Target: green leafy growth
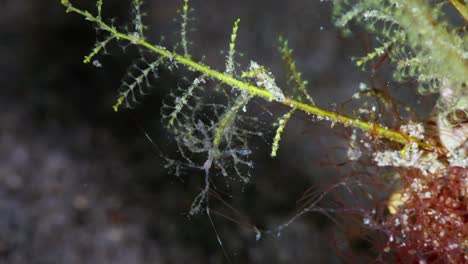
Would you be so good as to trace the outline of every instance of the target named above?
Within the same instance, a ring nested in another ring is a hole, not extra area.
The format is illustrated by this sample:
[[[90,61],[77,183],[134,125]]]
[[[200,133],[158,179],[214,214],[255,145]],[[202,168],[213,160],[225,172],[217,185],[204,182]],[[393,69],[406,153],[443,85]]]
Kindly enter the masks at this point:
[[[349,32],[348,26],[351,20],[367,28],[370,32],[375,33],[383,44],[365,57],[357,61],[360,66],[366,64],[386,49],[391,43],[392,49],[388,54],[392,62],[396,64],[394,75],[396,80],[417,80],[420,85],[419,92],[424,94],[429,93],[438,93],[444,88],[442,84],[447,81],[451,82],[453,93],[461,97],[468,81],[468,69],[466,65],[468,58],[468,40],[465,32],[456,31],[456,26],[449,23],[442,10],[443,4],[447,1],[422,1],[373,0],[351,1],[345,0],[336,2],[334,9],[335,24],[339,27],[343,28],[345,32]]]
[[[97,5],[98,18],[99,17],[101,17],[102,10],[103,0],[98,0],[96,5]]]
[[[226,68],[225,73],[231,75],[232,75],[235,69],[235,64],[234,60],[235,54],[235,45],[237,37],[237,31],[238,33],[240,19],[237,19],[234,24],[230,40],[229,49],[226,62]]]
[[[134,22],[135,32],[132,34],[138,34],[139,37],[143,39],[144,39],[144,31],[146,28],[146,27],[143,23],[143,17],[145,14],[141,12],[141,9],[143,2],[142,0],[133,0],[132,3],[133,10],[132,10],[134,17]]]
[[[361,67],[367,64],[377,58],[384,55],[388,50],[392,43],[393,42],[389,41],[384,43],[380,46],[376,47],[373,51],[366,54],[366,56],[359,58],[353,58],[353,59],[358,67]]]
[[[116,104],[113,105],[113,110],[116,112],[118,112],[119,108],[121,107],[125,100],[125,97],[121,96],[119,96],[117,100]]]
[[[184,0],[184,3],[181,11],[181,44],[183,51],[183,56],[188,57],[190,57],[188,50],[187,31],[188,22],[189,4],[189,0]]]
[[[295,61],[293,58],[293,50],[289,48],[288,41],[281,36],[280,36],[278,40],[279,41],[279,45],[278,49],[282,56],[282,58],[286,65],[287,71],[287,84],[290,85],[294,81],[295,88],[294,90],[300,91],[300,95],[298,95],[298,99],[304,102],[304,96],[311,104],[315,105],[313,98],[308,94],[307,90],[307,86],[308,82],[302,79],[302,73],[297,70]]]
[[[278,120],[278,127],[273,141],[271,155],[272,157],[276,157],[278,149],[279,149],[279,142],[281,138],[283,132],[286,126],[292,115],[295,111],[296,110],[295,108],[291,109],[291,110]]]
[[[246,105],[251,98],[249,97],[240,96],[238,100],[236,100],[235,104],[229,110],[224,113],[220,120],[219,124],[216,129],[215,135],[213,140],[213,144],[214,148],[218,148],[218,147],[222,141],[224,135],[228,128],[232,126],[234,120],[237,113],[240,109]]]
[[[141,58],[131,65],[127,71],[127,73],[124,77],[121,82],[121,86],[119,90],[119,97],[117,102],[114,106],[114,110],[117,111],[122,104],[125,103],[125,107],[129,108],[133,108],[134,105],[138,103],[140,98],[148,94],[148,91],[151,86],[151,82],[150,78],[157,78],[157,73],[158,67],[162,64],[164,59],[160,58],[152,62],[148,62],[145,58]]]
[[[248,104],[252,98],[261,98],[269,102],[274,101],[285,106],[291,110],[280,121],[273,143],[272,156],[276,154],[281,136],[287,123],[294,111],[301,111],[331,122],[361,129],[377,137],[381,137],[404,144],[414,142],[428,151],[438,151],[438,148],[401,132],[392,130],[374,123],[353,118],[317,107],[306,91],[306,83],[298,71],[292,58],[292,52],[285,41],[280,42],[280,49],[288,67],[290,80],[294,81],[294,92],[301,95],[298,99],[285,95],[282,90],[276,83],[274,76],[264,67],[253,61],[241,75],[237,74],[234,68],[235,42],[238,32],[238,19],[234,24],[230,42],[230,50],[227,56],[226,69],[222,72],[192,59],[188,52],[187,25],[189,8],[188,0],[184,0],[181,11],[182,17],[181,41],[182,53],[171,51],[163,46],[152,44],[143,37],[143,26],[137,28],[138,33],[122,31],[104,22],[102,18],[74,6],[68,0],[62,0],[62,4],[67,8],[67,12],[77,13],[93,24],[104,34],[108,35],[106,43],[113,39],[125,42],[143,52],[149,52],[158,59],[153,60],[141,59],[131,66],[123,80],[114,110],[118,110],[121,106],[132,107],[141,100],[142,96],[146,95],[151,84],[151,77],[156,76],[159,66],[182,73],[184,81],[165,98],[161,109],[162,121],[172,134],[177,144],[180,160],[165,158],[168,163],[166,167],[172,169],[178,176],[186,169],[203,171],[205,186],[192,204],[191,214],[198,213],[208,202],[208,193],[214,173],[239,179],[243,182],[248,182],[250,178],[249,172],[253,165],[249,158],[251,151],[248,140],[253,136],[262,136],[255,125],[259,122],[257,117],[249,115],[247,110]],[[141,1],[132,0],[134,7],[140,8]],[[104,45],[92,54],[89,59],[98,54]],[[218,88],[211,91],[207,90],[214,84]],[[232,176],[229,171],[235,171]],[[199,77],[193,78],[194,73]]]
[[[121,41],[128,41],[129,43],[168,60],[171,62],[169,66],[177,63],[186,67],[189,71],[201,73],[207,77],[222,84],[247,94],[253,97],[257,97],[265,99],[269,101],[277,99],[278,95],[263,87],[258,86],[258,81],[254,84],[244,80],[239,76],[231,76],[215,70],[208,66],[200,62],[195,61],[190,58],[168,50],[162,46],[152,44],[138,36],[122,32],[113,26],[108,24],[98,17],[85,10],[80,9],[71,4],[68,0],[61,0],[61,2],[66,8],[66,12],[79,14],[91,23],[95,24],[101,30]],[[278,102],[290,107],[295,107],[300,111],[310,114],[315,115],[321,119],[325,119],[335,123],[340,123],[346,126],[352,126],[368,132],[372,132],[376,137],[383,137],[399,143],[406,144],[412,142],[416,142],[424,149],[439,152],[438,148],[409,136],[399,131],[394,131],[379,125],[352,118],[333,112],[322,109],[314,105],[304,103],[285,96],[284,100]]]
[[[347,8],[342,5],[344,5],[343,0],[341,3],[339,2],[334,6],[335,24],[338,28],[342,28],[346,34],[347,34],[351,33],[347,27],[349,23],[363,11],[363,6],[359,5],[354,5],[350,8]]]
[[[92,59],[97,55],[98,55],[101,50],[105,50],[105,47],[108,43],[109,42],[115,38],[115,36],[111,35],[104,40],[105,41],[99,42],[97,43],[94,48],[90,54],[84,57],[83,63],[86,63],[84,64],[91,62]]]
[[[195,79],[189,87],[181,96],[177,97],[173,95],[171,96],[175,98],[175,105],[172,107],[170,107],[172,110],[169,115],[165,116],[163,113],[163,120],[167,118],[167,126],[170,127],[174,126],[174,123],[180,113],[181,115],[183,110],[188,105],[189,101],[193,96],[195,89],[200,88],[201,84],[205,83],[205,80],[202,75],[202,77],[195,78]],[[164,107],[168,107],[166,104]]]

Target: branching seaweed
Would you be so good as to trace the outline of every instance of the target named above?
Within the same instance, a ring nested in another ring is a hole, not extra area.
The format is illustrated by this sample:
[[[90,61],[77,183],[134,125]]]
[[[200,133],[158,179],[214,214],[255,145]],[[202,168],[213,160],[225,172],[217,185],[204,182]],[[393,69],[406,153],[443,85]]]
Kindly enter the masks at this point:
[[[234,73],[235,67],[235,47],[237,36],[237,31],[238,33],[240,19],[237,19],[234,23],[233,29],[231,35],[229,47],[229,49],[226,61],[226,68],[225,73],[231,75]]]
[[[142,0],[133,0],[132,5],[132,10],[134,18],[134,34],[138,34],[139,38],[144,38],[144,31],[146,27],[143,23],[143,17],[146,14],[141,12],[141,9],[143,2]]]
[[[181,65],[186,66],[189,71],[202,73],[208,78],[215,80],[232,88],[250,94],[251,96],[263,98],[269,101],[276,100],[278,96],[263,87],[258,86],[235,76],[229,76],[217,71],[202,63],[196,62],[190,58],[168,50],[164,47],[159,45],[154,45],[139,37],[122,32],[115,27],[108,24],[100,18],[85,10],[80,9],[71,4],[68,0],[61,0],[62,4],[67,8],[67,12],[71,12],[76,13],[82,16],[92,23],[94,23],[102,30],[120,40],[125,40],[132,44],[149,51],[166,59],[165,61],[176,62]],[[340,123],[344,125],[358,128],[372,133],[378,137],[387,138],[393,141],[404,144],[411,142],[416,142],[422,147],[430,151],[436,151],[437,149],[429,144],[425,143],[396,131],[383,127],[373,123],[369,123],[343,115],[322,109],[316,106],[302,103],[286,96],[280,103],[290,107],[295,107],[299,110],[322,118],[336,123]],[[256,76],[261,80],[263,76]]]
[[[442,8],[445,1],[431,1],[436,3],[431,5],[429,1],[369,0],[357,1],[343,0],[337,2],[334,6],[335,25],[349,33],[348,25],[352,20],[365,27],[371,32],[375,33],[379,36],[379,40],[382,44],[363,58],[355,60],[358,66],[363,66],[378,56],[388,51],[389,58],[396,64],[394,76],[397,81],[408,80],[417,80],[419,84],[419,92],[423,94],[432,93],[440,93],[444,88],[444,83],[449,81],[454,94],[461,98],[466,88],[468,72],[467,62],[468,58],[468,39],[466,34],[457,32],[456,27],[446,22]],[[457,1],[450,1],[461,13],[467,20],[466,13],[468,8]],[[447,111],[444,105],[443,111]]]
[[[204,211],[209,215],[209,195],[215,174],[237,179],[245,183],[250,182],[250,170],[254,166],[249,157],[252,152],[248,142],[251,136],[262,136],[262,132],[249,130],[247,126],[259,120],[249,115],[246,109],[253,98],[260,98],[270,103],[282,105],[288,110],[278,121],[270,156],[275,157],[279,149],[281,138],[288,122],[296,112],[302,112],[319,120],[325,120],[353,128],[347,152],[348,160],[357,161],[364,155],[372,156],[373,165],[399,168],[407,174],[401,177],[401,188],[390,196],[388,209],[391,215],[378,220],[375,214],[358,207],[347,209],[336,203],[322,207],[316,206],[337,189],[344,189],[350,197],[374,198],[359,179],[349,179],[336,184],[319,194],[306,194],[306,206],[292,218],[276,229],[278,233],[302,215],[311,212],[319,212],[330,217],[337,212],[357,212],[364,216],[364,225],[402,235],[395,240],[391,235],[386,244],[399,248],[408,248],[406,235],[418,246],[419,233],[401,229],[399,225],[392,226],[390,221],[402,219],[408,227],[408,215],[426,225],[424,230],[435,229],[445,231],[443,225],[430,225],[434,214],[427,214],[421,200],[435,198],[433,209],[442,215],[447,208],[436,196],[439,192],[456,201],[466,191],[468,96],[467,91],[468,61],[466,30],[458,30],[444,19],[440,1],[361,0],[358,4],[351,0],[336,1],[334,8],[335,24],[349,34],[349,23],[357,22],[378,35],[379,45],[363,57],[354,59],[361,69],[379,57],[379,63],[388,57],[395,63],[394,74],[396,80],[418,80],[420,93],[439,93],[438,110],[435,115],[441,145],[425,138],[423,125],[410,122],[403,125],[401,115],[392,129],[378,123],[375,106],[370,109],[358,109],[359,114],[352,117],[318,107],[307,89],[307,82],[297,68],[289,42],[280,36],[278,49],[286,66],[286,85],[291,89],[282,89],[271,72],[265,67],[252,60],[242,71],[236,61],[236,44],[240,19],[235,20],[230,37],[224,70],[216,70],[192,57],[189,52],[188,25],[190,11],[189,0],[184,0],[180,12],[181,25],[179,45],[172,51],[161,45],[151,44],[144,35],[146,28],[143,23],[142,0],[131,0],[134,28],[129,32],[106,22],[102,16],[103,0],[96,0],[97,14],[78,8],[68,0],[61,0],[67,11],[80,15],[93,24],[103,38],[84,59],[84,63],[92,62],[96,66],[102,66],[95,58],[114,40],[138,48],[141,54],[150,53],[154,59],[140,58],[131,66],[122,80],[114,110],[118,111],[122,107],[132,108],[148,93],[160,67],[164,67],[183,76],[183,81],[165,97],[161,110],[162,122],[174,137],[181,158],[176,160],[164,156],[168,167],[178,176],[186,169],[199,171],[205,185],[193,201],[190,211],[192,215]],[[362,88],[352,99],[367,96],[372,97],[388,111],[400,112],[385,92],[373,89]],[[389,149],[381,151],[358,139],[358,134],[374,140],[381,139],[404,145],[400,150]],[[466,21],[468,17],[467,7],[458,0],[449,0]],[[433,237],[433,241],[441,241],[449,248],[452,242]],[[457,203],[452,214],[461,218]],[[450,235],[459,239],[455,229]],[[466,243],[462,238],[456,246]],[[458,254],[448,258],[458,259]]]
[[[124,102],[127,108],[132,108],[135,103],[136,105],[139,101],[139,98],[144,96],[148,94],[151,84],[150,77],[157,78],[157,72],[158,68],[163,62],[163,58],[160,58],[152,62],[150,62],[143,58],[141,58],[129,67],[127,74],[123,77],[120,89],[119,90],[119,97],[116,104],[113,107],[116,112],[119,108]]]
[[[127,33],[105,22],[101,15],[102,0],[97,2],[98,11],[96,15],[76,7],[69,0],[61,0],[62,4],[67,8],[67,12],[77,13],[85,18],[107,35],[105,41],[97,44],[91,54],[86,57],[85,62],[89,62],[95,56],[112,40],[125,41],[134,46],[157,57],[155,60],[141,59],[129,68],[127,75],[123,78],[117,102],[113,107],[117,112],[122,105],[130,108],[140,101],[143,96],[150,92],[151,76],[156,76],[159,67],[178,68],[183,65],[190,72],[199,73],[199,77],[193,79],[187,87],[179,87],[168,95],[162,107],[162,120],[166,127],[174,134],[183,162],[170,162],[170,166],[176,166],[175,172],[180,172],[181,166],[204,171],[205,177],[205,188],[195,200],[191,212],[198,212],[204,202],[210,185],[210,172],[215,169],[225,176],[229,175],[228,167],[233,168],[238,178],[245,182],[249,182],[249,175],[240,167],[253,168],[252,162],[245,158],[251,153],[248,143],[248,138],[259,133],[242,128],[240,124],[252,120],[240,109],[245,109],[251,98],[258,97],[271,101],[275,101],[291,109],[284,117],[280,118],[276,134],[274,138],[271,155],[275,156],[279,147],[279,141],[287,123],[295,111],[301,111],[332,122],[361,129],[379,138],[384,138],[407,145],[412,142],[428,152],[443,153],[439,148],[400,131],[395,131],[372,122],[367,122],[317,107],[306,89],[307,82],[302,79],[302,75],[297,69],[287,41],[280,37],[279,50],[286,65],[288,74],[287,83],[293,87],[292,97],[288,97],[276,82],[274,76],[264,67],[251,60],[248,69],[238,74],[235,68],[235,44],[239,27],[239,18],[235,21],[230,39],[225,71],[221,72],[191,58],[188,51],[187,28],[188,17],[190,8],[188,0],[184,0],[181,12],[181,42],[182,54],[171,51],[162,46],[150,44],[143,35],[145,27],[142,22],[141,0],[132,0],[135,31]],[[209,101],[204,95],[211,82],[218,82],[225,103],[219,104]],[[365,6],[345,15],[339,23],[344,25],[358,14],[366,11]],[[400,27],[394,26],[395,22],[388,18],[391,24],[387,30],[399,31]],[[371,12],[366,17],[383,19],[377,13]],[[208,119],[205,113],[215,116],[218,120]],[[372,1],[368,1],[368,6],[372,6]],[[379,48],[376,53],[382,52]]]
[[[281,36],[280,36],[278,40],[279,41],[279,45],[278,49],[282,56],[282,58],[286,65],[287,71],[287,85],[291,85],[294,81],[294,87],[293,91],[297,91],[299,93],[296,97],[302,102],[306,102],[306,100],[313,105],[315,105],[314,101],[307,91],[307,86],[308,82],[302,79],[302,73],[297,70],[295,62],[292,54],[293,50],[289,48],[288,41]]]

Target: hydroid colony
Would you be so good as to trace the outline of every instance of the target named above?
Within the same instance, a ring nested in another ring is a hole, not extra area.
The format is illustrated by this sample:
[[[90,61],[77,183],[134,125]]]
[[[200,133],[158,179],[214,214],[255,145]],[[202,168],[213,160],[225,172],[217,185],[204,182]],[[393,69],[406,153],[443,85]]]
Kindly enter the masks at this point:
[[[358,67],[365,67],[377,59],[390,58],[394,66],[395,81],[417,80],[420,93],[439,93],[440,97],[432,115],[436,129],[431,132],[425,130],[421,120],[402,120],[401,115],[394,118],[401,121],[389,128],[365,116],[376,109],[361,109],[360,114],[349,116],[319,108],[307,88],[307,82],[297,68],[287,40],[279,37],[279,49],[286,66],[287,84],[293,92],[286,92],[267,68],[253,60],[245,67],[237,63],[236,39],[242,24],[239,19],[235,20],[227,47],[225,69],[214,69],[192,57],[187,36],[190,19],[189,0],[184,0],[179,11],[181,24],[178,44],[172,51],[161,45],[153,44],[146,38],[141,0],[132,0],[133,26],[128,29],[121,29],[102,17],[103,0],[96,1],[96,11],[82,10],[67,0],[61,0],[67,11],[79,14],[94,25],[102,38],[83,62],[100,65],[97,56],[113,41],[137,47],[142,55],[130,68],[123,80],[114,109],[116,111],[123,107],[132,108],[144,100],[144,96],[151,92],[151,83],[162,67],[186,78],[187,85],[177,87],[165,99],[161,111],[163,124],[171,132],[177,143],[180,159],[165,158],[167,167],[179,175],[185,167],[199,171],[205,185],[192,204],[190,213],[209,212],[209,194],[213,177],[234,178],[246,183],[250,181],[253,164],[249,157],[252,151],[249,140],[252,136],[264,136],[261,132],[250,129],[248,125],[259,121],[257,117],[249,116],[245,110],[253,98],[263,98],[265,102],[284,105],[289,110],[276,121],[276,133],[272,140],[271,156],[275,157],[280,149],[281,136],[292,116],[300,111],[316,118],[353,128],[348,155],[353,162],[364,158],[362,152],[368,152],[374,166],[389,167],[395,177],[391,182],[372,174],[374,180],[385,184],[391,189],[386,210],[378,214],[371,208],[359,210],[368,229],[376,230],[385,236],[385,242],[378,246],[377,259],[392,258],[396,261],[443,261],[459,263],[468,261],[467,249],[468,245],[467,215],[468,183],[466,150],[468,99],[466,86],[468,74],[466,28],[453,26],[444,16],[445,3],[436,1],[403,1],[389,0],[335,1],[333,13],[336,25],[349,34],[349,23],[360,24],[377,35],[379,45],[365,56],[355,59]],[[345,180],[324,191],[294,218],[278,228],[278,231],[306,212],[326,212],[314,206],[327,192],[340,187],[350,188],[351,181]],[[364,86],[354,98],[365,96],[375,98],[394,110],[396,106],[378,90]],[[454,0],[455,5],[463,18],[467,19],[466,6]],[[206,96],[208,90],[216,95],[216,101]],[[332,213],[341,212],[335,208],[327,211]]]

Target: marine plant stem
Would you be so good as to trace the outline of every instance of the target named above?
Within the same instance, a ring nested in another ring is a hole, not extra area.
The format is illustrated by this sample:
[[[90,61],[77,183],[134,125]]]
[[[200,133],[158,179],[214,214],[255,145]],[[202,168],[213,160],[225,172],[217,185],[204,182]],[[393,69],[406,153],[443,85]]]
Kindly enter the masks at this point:
[[[464,0],[448,0],[454,8],[458,11],[460,15],[464,18],[465,22],[468,22],[468,7],[465,3]]]
[[[75,7],[67,0],[62,0],[61,3],[67,8],[67,12],[74,12],[84,17],[89,21],[94,23],[102,30],[106,31],[116,38],[126,40],[134,44],[145,48],[167,59],[179,64],[186,66],[189,70],[202,73],[205,76],[247,93],[251,96],[256,96],[271,101],[276,100],[276,97],[269,91],[224,73],[215,70],[204,64],[197,62],[186,56],[183,56],[175,52],[172,52],[161,46],[151,44],[138,35],[133,35],[129,33],[123,33],[103,21],[100,16],[93,16],[90,12],[79,9]],[[318,118],[327,120],[334,123],[339,123],[348,126],[357,128],[369,133],[379,138],[385,138],[401,144],[407,144],[415,142],[422,148],[428,151],[442,153],[437,147],[410,136],[402,132],[393,130],[372,122],[367,122],[330,111],[319,108],[315,105],[302,103],[287,96],[284,100],[277,100],[277,102],[292,108],[317,116]]]

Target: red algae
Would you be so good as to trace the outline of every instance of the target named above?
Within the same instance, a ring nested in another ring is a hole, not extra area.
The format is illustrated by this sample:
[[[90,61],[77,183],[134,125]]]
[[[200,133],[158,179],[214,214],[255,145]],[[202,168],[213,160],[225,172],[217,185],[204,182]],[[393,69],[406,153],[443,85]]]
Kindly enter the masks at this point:
[[[386,218],[382,224],[383,229],[388,237],[387,244],[384,251],[393,256],[398,263],[468,263],[468,169],[457,167],[450,167],[443,171],[427,175],[416,169],[407,170],[406,173],[402,173],[402,188],[397,197],[401,197],[401,201],[391,214]]]

